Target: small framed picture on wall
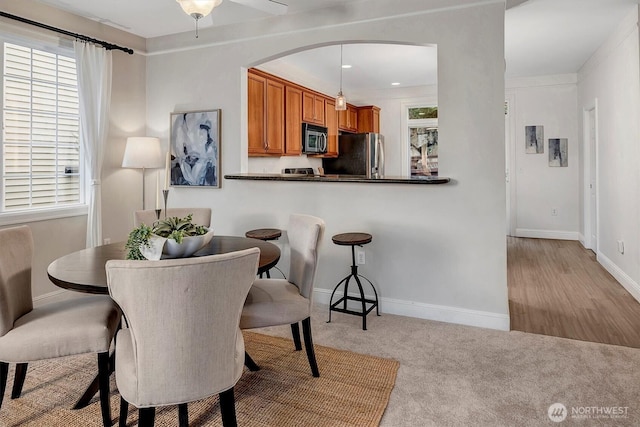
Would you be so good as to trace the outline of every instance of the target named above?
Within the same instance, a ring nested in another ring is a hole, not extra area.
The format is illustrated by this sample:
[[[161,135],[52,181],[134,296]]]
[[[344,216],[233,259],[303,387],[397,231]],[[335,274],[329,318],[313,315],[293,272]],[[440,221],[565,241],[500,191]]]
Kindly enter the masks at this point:
[[[557,138],[555,139],[549,139],[549,167],[568,167],[568,138]]]
[[[544,135],[543,126],[525,126],[525,134],[526,154],[538,154],[544,152]]]
[[[170,113],[170,186],[187,186],[213,188],[220,188],[220,163],[221,131],[220,126],[221,110],[178,112]]]

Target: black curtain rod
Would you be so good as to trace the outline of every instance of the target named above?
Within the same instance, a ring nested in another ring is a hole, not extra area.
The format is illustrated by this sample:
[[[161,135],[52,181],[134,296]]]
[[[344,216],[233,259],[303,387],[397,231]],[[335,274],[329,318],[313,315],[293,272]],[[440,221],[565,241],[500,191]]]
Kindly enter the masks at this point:
[[[108,50],[120,50],[130,54],[134,53],[132,49],[120,46],[96,39],[83,35],[75,33],[38,22],[0,11],[0,16],[38,27],[52,31],[72,37],[76,39],[100,45]]]

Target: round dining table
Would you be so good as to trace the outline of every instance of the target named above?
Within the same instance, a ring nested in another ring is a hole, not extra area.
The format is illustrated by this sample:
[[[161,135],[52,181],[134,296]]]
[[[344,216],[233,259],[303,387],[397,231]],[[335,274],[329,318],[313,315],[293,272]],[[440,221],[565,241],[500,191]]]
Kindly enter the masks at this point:
[[[126,252],[125,247],[125,241],[106,245],[80,250],[57,259],[49,265],[47,271],[49,278],[56,286],[73,291],[96,294],[108,294],[107,280],[105,266],[106,261],[116,259],[125,259]],[[201,256],[227,253],[256,247],[260,248],[260,255],[258,273],[263,273],[276,265],[280,257],[280,249],[275,244],[257,239],[233,236],[214,236],[209,244],[194,254],[194,256]]]
[[[69,254],[55,260],[48,267],[47,272],[50,280],[56,285],[62,288],[79,292],[95,294],[108,294],[108,290],[105,265],[108,260],[119,259],[126,259],[125,241],[106,245],[80,250]],[[256,247],[260,249],[258,273],[263,273],[276,265],[280,257],[280,248],[272,243],[258,239],[232,236],[214,236],[209,244],[194,254],[194,256],[201,256],[222,254]],[[97,392],[99,383],[96,377],[76,403],[73,409],[80,409],[86,407]],[[110,362],[110,371],[112,371],[115,363],[112,355]]]

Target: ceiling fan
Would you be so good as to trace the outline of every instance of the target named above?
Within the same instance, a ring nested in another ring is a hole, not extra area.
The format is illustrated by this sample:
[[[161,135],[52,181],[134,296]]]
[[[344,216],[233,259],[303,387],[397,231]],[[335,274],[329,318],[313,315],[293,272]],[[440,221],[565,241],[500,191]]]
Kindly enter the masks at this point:
[[[221,4],[223,0],[176,0],[180,5],[184,12],[194,18],[196,22],[196,38],[198,38],[198,21],[203,18],[209,15],[214,8]],[[229,0],[232,2],[246,6],[275,15],[283,15],[287,13],[288,7],[286,4],[273,0]]]

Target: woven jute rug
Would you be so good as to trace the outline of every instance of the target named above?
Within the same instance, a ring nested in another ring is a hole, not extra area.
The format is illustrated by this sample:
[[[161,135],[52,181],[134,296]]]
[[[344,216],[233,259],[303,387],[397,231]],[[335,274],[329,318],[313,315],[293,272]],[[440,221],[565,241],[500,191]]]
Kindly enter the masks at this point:
[[[377,426],[384,412],[394,385],[399,365],[397,361],[369,356],[316,345],[315,349],[321,377],[312,378],[305,351],[294,351],[292,340],[244,331],[246,349],[262,370],[255,372],[245,371],[235,388],[236,412],[239,426]],[[70,409],[97,372],[97,358],[92,355],[84,355],[30,363],[21,398],[12,400],[9,395],[13,380],[13,364],[11,370],[4,401],[0,413],[0,427],[26,426],[59,427],[76,426],[102,426],[98,397],[94,397],[90,405],[80,410]],[[188,404],[190,426],[221,426],[220,410],[217,396]],[[178,426],[177,407],[160,407],[156,412],[156,426]],[[112,418],[116,424],[119,408],[119,394],[112,374]],[[129,405],[128,427],[137,425],[137,409]]]

